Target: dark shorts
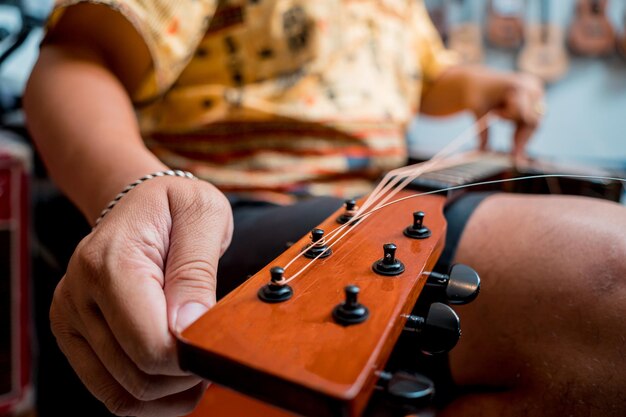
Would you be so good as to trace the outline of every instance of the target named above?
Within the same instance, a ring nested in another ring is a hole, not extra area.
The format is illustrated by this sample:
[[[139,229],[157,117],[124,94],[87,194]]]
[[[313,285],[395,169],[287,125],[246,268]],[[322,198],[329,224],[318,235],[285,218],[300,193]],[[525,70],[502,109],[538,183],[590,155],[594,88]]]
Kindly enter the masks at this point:
[[[39,415],[43,417],[65,415],[112,416],[102,404],[90,395],[76,376],[57,346],[49,326],[48,313],[54,289],[63,275],[70,257],[79,241],[89,232],[90,228],[76,209],[64,198],[55,193],[49,194],[38,192],[39,198],[35,203],[33,251],[35,260],[33,264],[35,317],[38,343],[37,390],[37,403]],[[223,296],[284,251],[289,245],[308,233],[344,203],[337,198],[315,198],[287,207],[270,204],[232,199],[235,227],[232,244],[222,258],[219,265],[218,296]],[[448,226],[446,246],[436,269],[446,272],[451,263],[463,229],[472,213],[488,194],[469,193],[451,203],[445,210]],[[445,355],[439,362],[431,364],[439,391],[452,392]]]

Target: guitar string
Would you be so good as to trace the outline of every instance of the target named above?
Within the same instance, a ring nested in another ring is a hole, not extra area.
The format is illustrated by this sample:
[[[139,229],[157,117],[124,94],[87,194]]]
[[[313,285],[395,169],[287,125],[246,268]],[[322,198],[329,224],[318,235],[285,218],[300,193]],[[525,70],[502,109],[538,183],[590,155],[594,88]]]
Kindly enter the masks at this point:
[[[415,194],[397,199],[375,208],[352,219],[360,224],[365,219],[376,212],[394,204],[410,199],[422,196],[430,195],[438,193],[463,189],[477,186],[488,185],[518,181],[546,178],[575,178],[580,179],[603,180],[618,181],[626,183],[626,178],[590,175],[570,174],[542,174],[497,180],[485,181],[443,188]],[[317,259],[321,254],[309,262],[300,270],[292,276],[278,283],[280,285],[287,284],[295,279]],[[327,251],[331,248],[348,234],[347,232],[338,237],[334,242],[327,246]],[[345,224],[339,227],[345,227]]]
[[[288,278],[284,278],[276,284],[283,285],[294,280],[317,260],[354,229],[359,222],[380,209],[396,202],[402,201],[408,197],[386,203],[416,178],[434,168],[443,160],[454,153],[470,139],[478,135],[492,124],[495,119],[488,113],[467,128],[432,158],[428,161],[406,167],[399,168],[391,171],[383,178],[368,197],[361,207],[357,208],[355,215],[345,224],[334,229],[324,236],[323,243],[328,243],[327,248],[320,253]],[[496,180],[498,182],[503,182],[534,178],[542,178],[565,177],[571,176],[571,174],[546,174],[542,177],[521,177],[516,179]],[[481,183],[467,184],[458,188],[441,189],[427,194],[418,194],[410,196],[410,198],[455,189],[467,188]],[[303,250],[294,256],[284,267],[285,272],[298,259],[303,256],[306,251]],[[606,179],[610,177],[594,176],[578,177],[583,178]],[[372,209],[365,211],[376,202]],[[313,244],[321,245],[322,241]]]
[[[361,213],[377,200],[394,185],[390,184],[384,187],[379,186],[390,179],[395,175],[394,171],[399,171],[402,173],[407,173],[410,175],[397,187],[392,189],[391,193],[381,202],[383,204],[408,185],[413,180],[428,170],[433,168],[443,160],[456,152],[471,139],[480,134],[492,124],[495,118],[491,117],[490,113],[487,113],[466,129],[428,161],[422,164],[418,164],[410,166],[405,169],[394,170],[387,174],[366,200],[361,210]]]
[[[372,210],[365,212],[370,206],[377,202],[374,209],[384,204],[423,173],[433,169],[443,160],[459,150],[463,145],[489,127],[494,119],[487,113],[462,132],[434,156],[429,161],[393,170],[386,174],[362,206],[357,211],[355,215],[345,224],[330,231],[324,238],[328,248],[321,252],[288,278],[284,278],[275,284],[284,285],[295,279],[343,238],[357,227],[356,219],[365,219]],[[287,271],[295,261],[303,256],[306,251],[303,250],[297,254],[284,266],[283,270]],[[343,230],[343,234],[339,235]]]
[[[396,169],[387,174],[362,205],[357,211],[353,217],[363,214],[367,208],[388,192],[387,196],[377,203],[375,207],[385,203],[419,176],[434,169],[444,160],[458,150],[476,135],[480,134],[484,130],[488,128],[490,124],[489,114],[486,114],[466,129],[428,161],[406,167]],[[326,237],[331,239],[334,234],[340,232],[339,227],[330,232]],[[348,226],[353,226],[354,222],[348,221]],[[400,184],[396,185],[402,178],[406,178]],[[388,182],[385,186],[380,186]],[[406,174],[404,177],[400,174]]]

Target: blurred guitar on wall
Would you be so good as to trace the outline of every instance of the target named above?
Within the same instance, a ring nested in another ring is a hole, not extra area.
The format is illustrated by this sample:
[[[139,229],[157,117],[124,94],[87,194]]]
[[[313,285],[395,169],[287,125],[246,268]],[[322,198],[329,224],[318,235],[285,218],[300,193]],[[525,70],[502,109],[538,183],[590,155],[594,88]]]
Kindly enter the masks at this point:
[[[576,54],[591,56],[600,56],[609,54],[613,52],[615,43],[615,34],[612,26],[606,14],[608,0],[577,0],[576,11],[575,17],[570,26],[567,40],[569,48]]]
[[[472,14],[472,3],[468,0],[458,0],[455,2],[458,7],[458,14],[451,24],[449,29],[448,48],[456,52],[460,58],[461,62],[465,64],[476,64],[483,61],[483,54],[482,35],[480,27],[477,20]]]
[[[621,36],[617,36],[617,48],[622,57],[626,59],[626,9],[624,12],[622,23],[622,27],[623,25]]]
[[[538,0],[540,3],[540,23],[532,23],[528,25],[525,45],[518,58],[518,67],[520,70],[537,76],[547,83],[552,83],[559,80],[566,74],[569,64],[569,59],[564,45],[563,32],[561,28],[551,22],[549,9],[550,3],[545,0]]]
[[[490,44],[498,47],[515,49],[521,47],[524,37],[524,24],[525,4],[524,0],[490,0],[488,6],[486,25],[486,36]]]

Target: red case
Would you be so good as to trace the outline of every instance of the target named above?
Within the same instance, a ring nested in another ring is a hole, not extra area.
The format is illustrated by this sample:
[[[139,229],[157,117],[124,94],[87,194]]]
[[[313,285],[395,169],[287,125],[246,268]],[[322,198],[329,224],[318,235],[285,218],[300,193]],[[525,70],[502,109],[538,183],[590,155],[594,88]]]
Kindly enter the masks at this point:
[[[6,415],[25,412],[32,407],[31,348],[31,315],[29,285],[29,247],[28,238],[30,219],[28,184],[31,161],[31,152],[29,146],[15,139],[11,134],[0,131],[0,415]]]

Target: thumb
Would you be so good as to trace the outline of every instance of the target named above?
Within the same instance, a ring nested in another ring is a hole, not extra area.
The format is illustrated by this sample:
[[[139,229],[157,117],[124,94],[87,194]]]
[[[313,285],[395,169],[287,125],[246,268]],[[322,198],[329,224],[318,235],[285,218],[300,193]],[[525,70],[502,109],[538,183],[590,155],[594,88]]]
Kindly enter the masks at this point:
[[[178,212],[172,206],[172,227],[170,235],[170,242],[165,271],[165,280],[164,291],[167,304],[169,329],[177,335],[196,320],[216,303],[216,277],[219,258],[230,241],[232,230],[232,219],[229,206],[210,204],[201,210],[190,209],[187,202],[186,207]]]

